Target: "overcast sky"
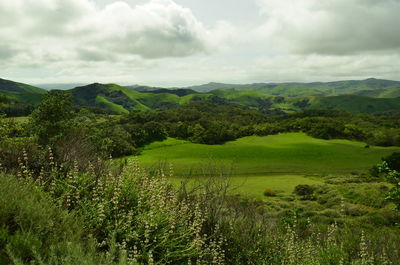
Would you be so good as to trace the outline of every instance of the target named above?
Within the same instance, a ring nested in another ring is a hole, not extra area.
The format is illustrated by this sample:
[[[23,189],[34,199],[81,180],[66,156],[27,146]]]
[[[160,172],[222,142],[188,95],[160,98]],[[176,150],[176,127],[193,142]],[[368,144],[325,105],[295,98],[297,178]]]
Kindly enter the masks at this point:
[[[210,82],[241,83],[295,81],[324,81],[367,78],[371,77],[400,80],[400,0],[121,0],[0,0],[0,77],[33,84],[54,83],[86,83],[95,82],[127,84],[142,84],[158,86],[184,86]]]

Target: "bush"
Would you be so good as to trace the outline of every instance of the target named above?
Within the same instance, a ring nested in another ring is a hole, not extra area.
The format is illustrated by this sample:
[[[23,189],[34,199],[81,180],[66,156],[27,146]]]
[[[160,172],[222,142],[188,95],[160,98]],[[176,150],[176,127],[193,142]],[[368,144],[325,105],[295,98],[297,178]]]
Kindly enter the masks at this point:
[[[294,190],[294,193],[300,196],[311,195],[313,194],[314,190],[315,189],[311,186],[306,184],[299,184],[301,185],[297,185]]]
[[[266,189],[263,194],[265,195],[263,196],[271,197],[275,197],[277,195],[275,191],[271,189]]]
[[[29,183],[25,184],[13,177],[0,174],[0,264],[7,264],[12,261],[18,260],[24,263],[34,260],[39,256],[42,260],[50,257],[52,251],[58,253],[60,258],[64,258],[70,254],[66,249],[68,242],[77,246],[81,246],[82,228],[83,226],[80,220],[74,215],[57,207],[49,196],[33,185]]]
[[[314,200],[315,198],[313,195],[315,188],[309,185],[305,184],[300,184],[295,187],[294,192],[297,195],[302,196],[302,199],[305,200]]]

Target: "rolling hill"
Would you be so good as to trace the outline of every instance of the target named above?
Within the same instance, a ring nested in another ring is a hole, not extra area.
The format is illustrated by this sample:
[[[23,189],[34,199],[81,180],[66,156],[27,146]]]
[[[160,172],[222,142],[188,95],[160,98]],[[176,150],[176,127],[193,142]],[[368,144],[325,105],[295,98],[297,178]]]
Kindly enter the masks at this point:
[[[310,104],[305,109],[333,109],[342,110],[354,113],[378,114],[381,113],[400,113],[400,98],[372,98],[363,96],[351,95],[341,95],[343,96],[321,97],[316,97],[310,100]]]
[[[119,113],[126,113],[132,110],[144,110],[168,108],[191,102],[192,101],[205,100],[221,104],[232,104],[239,105],[256,109],[269,113],[291,113],[311,109],[337,109],[355,113],[362,113],[375,114],[392,112],[393,113],[400,113],[400,100],[397,98],[385,98],[381,95],[386,91],[393,91],[392,95],[395,95],[396,88],[383,88],[372,90],[361,90],[356,93],[375,93],[378,97],[369,97],[362,95],[348,94],[336,96],[299,96],[297,97],[268,94],[264,92],[260,85],[252,91],[250,88],[232,89],[215,89],[205,93],[199,92],[191,88],[181,89],[152,88],[148,87],[125,87],[114,84],[102,84],[97,83],[84,86],[78,87],[71,90],[75,104],[81,106],[87,106],[104,108]],[[380,87],[378,81],[370,80],[362,81],[348,81],[350,84],[357,84],[357,88],[364,89],[368,85],[371,89],[374,87]],[[327,86],[337,87],[347,81],[331,83],[317,83]],[[290,91],[296,91],[296,87],[290,87],[290,89],[282,92],[284,94]],[[280,85],[275,88],[275,92],[284,88],[286,85]],[[343,91],[351,90],[356,91],[355,86],[347,89],[342,88]],[[396,84],[396,81],[390,81],[385,87]],[[310,94],[301,91],[297,94]],[[213,83],[213,88],[220,86]],[[307,86],[307,84],[302,84],[303,88]]]
[[[400,113],[400,82],[396,81],[372,79],[357,81],[348,81],[304,83],[283,83],[279,84],[269,83],[262,83],[246,85],[236,85],[213,83],[185,88],[164,88],[144,86],[122,86],[115,84],[103,84],[95,83],[66,90],[72,94],[74,105],[101,108],[118,113],[127,113],[132,110],[144,110],[168,108],[188,103],[194,101],[205,100],[220,104],[235,104],[274,114],[289,113],[312,109],[337,109],[355,113],[379,114],[384,113]],[[24,104],[36,104],[40,102],[46,90],[26,84],[0,79],[0,95],[4,95],[10,100]]]
[[[146,167],[155,168],[172,163],[175,169],[180,169],[176,172],[178,176],[188,175],[197,176],[204,174],[207,169],[212,170],[224,169],[228,173],[231,169],[234,176],[264,176],[278,174],[296,174],[335,173],[348,173],[356,171],[361,172],[367,170],[372,166],[378,163],[383,156],[399,150],[399,147],[376,147],[364,148],[365,143],[346,140],[325,140],[313,138],[303,133],[285,133],[261,137],[255,136],[246,137],[220,145],[211,145],[197,144],[171,138],[161,142],[155,142],[147,146],[139,158],[141,164]],[[221,168],[213,168],[216,164]]]
[[[0,78],[0,95],[4,95],[9,99],[16,102],[27,104],[37,104],[42,100],[43,96],[46,92],[46,90],[36,87],[29,85],[8,80]]]
[[[210,83],[202,85],[189,87],[187,88],[200,92],[209,92],[216,89],[231,90],[254,91],[260,92],[266,94],[279,96],[292,97],[317,96],[333,96],[350,94],[354,94],[363,91],[372,91],[380,89],[384,89],[386,91],[398,91],[400,88],[400,81],[395,81],[371,78],[364,80],[350,80],[346,81],[324,82],[301,83],[297,82],[277,83],[265,83],[243,84],[242,85],[234,84]],[[381,93],[376,97],[397,97],[397,92],[390,93]],[[370,95],[374,98],[374,93]]]
[[[197,100],[205,100],[214,96],[211,94],[201,94],[192,90],[175,90],[159,89],[151,91],[142,91],[142,92],[114,84],[103,84],[96,83],[85,86],[77,87],[69,91],[73,94],[73,100],[76,105],[83,106],[98,107],[108,109],[120,113],[126,113],[132,110],[145,110],[171,107]]]

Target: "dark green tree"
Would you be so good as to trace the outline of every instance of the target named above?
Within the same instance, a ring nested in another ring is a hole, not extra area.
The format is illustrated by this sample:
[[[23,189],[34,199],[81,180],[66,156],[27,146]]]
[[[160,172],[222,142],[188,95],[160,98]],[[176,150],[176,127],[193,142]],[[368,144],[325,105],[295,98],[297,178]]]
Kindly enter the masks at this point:
[[[400,166],[400,153],[393,153],[392,155],[387,157],[383,159],[383,163],[378,167],[380,172],[385,174],[385,178],[389,183],[393,184],[393,188],[390,191],[386,199],[396,204],[395,205],[399,211],[400,209],[400,170],[398,170]]]
[[[38,136],[38,140],[40,144],[51,144],[66,135],[73,124],[73,119],[75,115],[72,106],[72,96],[67,92],[58,90],[54,90],[47,93],[42,101],[31,114],[30,124],[33,132]]]

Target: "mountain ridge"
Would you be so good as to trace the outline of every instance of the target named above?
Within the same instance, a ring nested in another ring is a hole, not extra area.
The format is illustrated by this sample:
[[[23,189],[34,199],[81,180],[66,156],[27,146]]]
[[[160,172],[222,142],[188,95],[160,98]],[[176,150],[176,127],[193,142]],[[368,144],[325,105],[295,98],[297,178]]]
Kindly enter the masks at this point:
[[[275,83],[229,84],[211,82],[207,84],[182,88],[166,88],[137,85],[131,86],[121,86],[117,84],[108,84],[94,83],[64,90],[72,95],[74,104],[78,106],[93,107],[109,110],[118,113],[127,113],[133,110],[144,110],[169,108],[195,101],[204,100],[220,104],[233,104],[247,107],[274,114],[296,112],[309,109],[339,109],[351,112],[372,114],[387,113],[400,113],[400,82],[396,81],[371,78],[363,80],[354,80],[327,82],[319,82],[303,83],[297,82]],[[0,79],[0,93],[18,102],[30,104],[37,104],[46,92],[46,90],[25,84],[8,80]]]

